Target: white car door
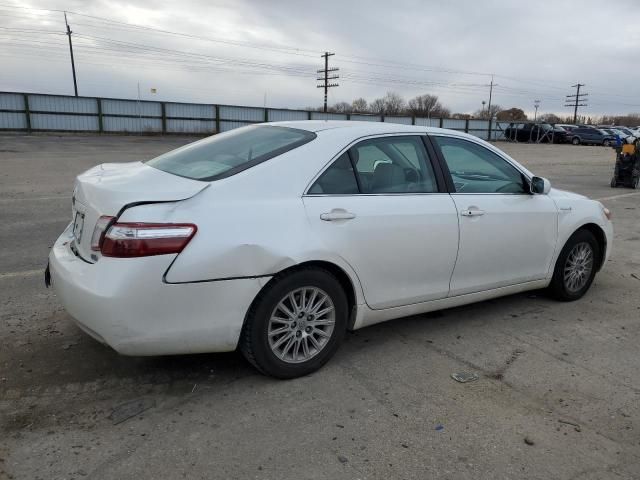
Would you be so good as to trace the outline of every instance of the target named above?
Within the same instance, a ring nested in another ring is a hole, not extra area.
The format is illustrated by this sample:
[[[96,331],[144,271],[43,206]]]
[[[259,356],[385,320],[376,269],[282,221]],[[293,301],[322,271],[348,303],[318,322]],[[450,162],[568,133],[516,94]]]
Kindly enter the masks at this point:
[[[512,163],[480,144],[469,140],[453,137],[432,135],[435,145],[440,151],[453,183],[451,195],[457,207],[460,225],[460,244],[456,264],[451,281],[450,296],[472,293],[546,278],[556,245],[558,213],[555,203],[548,195],[531,195],[527,178]]]
[[[378,137],[361,141],[340,156],[317,177],[303,198],[307,214],[315,234],[327,250],[335,253],[348,262],[357,274],[363,289],[366,302],[374,310],[444,298],[448,295],[450,278],[454,267],[458,243],[458,222],[456,209],[450,195],[446,192],[442,173],[438,184],[432,160],[425,149],[424,137],[403,135]]]

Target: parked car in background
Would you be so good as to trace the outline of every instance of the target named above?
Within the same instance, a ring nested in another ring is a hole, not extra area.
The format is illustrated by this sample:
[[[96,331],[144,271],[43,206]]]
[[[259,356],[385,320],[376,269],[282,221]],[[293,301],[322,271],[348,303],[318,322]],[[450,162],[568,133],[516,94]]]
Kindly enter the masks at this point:
[[[284,379],[305,375],[324,365],[336,351],[347,332],[380,322],[544,287],[558,299],[571,302],[584,296],[609,255],[614,234],[609,212],[599,201],[551,187],[549,180],[538,177],[496,147],[473,136],[452,130],[371,122],[300,121],[247,126],[204,139],[144,162],[102,164],[78,176],[73,190],[71,222],[52,247],[45,280],[51,283],[64,307],[86,333],[126,355],[159,355],[240,350],[261,372]]]
[[[513,122],[504,130],[504,136],[509,140],[520,142],[559,143],[565,143],[567,140],[567,132],[562,128],[553,126],[549,124],[545,123],[536,124],[532,123],[521,123]]]
[[[616,136],[623,140],[629,136],[630,136],[622,131],[615,128],[605,127],[600,127],[599,129],[607,133],[616,137]]]
[[[598,145],[609,146],[615,143],[615,135],[611,134],[600,129],[589,126],[580,126],[571,132],[571,143],[574,145],[586,144],[584,145]]]
[[[626,138],[633,137],[634,139],[639,137],[639,133],[630,128],[621,126],[614,127],[614,129],[623,133],[623,138]]]

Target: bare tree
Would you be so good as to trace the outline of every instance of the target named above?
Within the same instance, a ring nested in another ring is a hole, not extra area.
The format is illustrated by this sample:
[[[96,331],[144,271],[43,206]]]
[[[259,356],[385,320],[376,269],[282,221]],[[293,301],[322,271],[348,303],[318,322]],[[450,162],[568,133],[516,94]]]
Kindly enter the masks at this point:
[[[405,102],[403,98],[398,94],[394,92],[389,92],[383,97],[384,107],[384,115],[399,115],[404,113],[405,107]]]
[[[497,120],[504,121],[523,121],[527,120],[527,116],[523,110],[516,107],[512,107],[512,108],[498,112],[496,116]]]
[[[358,98],[353,101],[351,107],[352,112],[359,113],[366,113],[368,110],[368,106],[367,101],[363,98]]]
[[[350,113],[352,110],[352,105],[346,102],[339,102],[330,107],[330,111],[336,113]]]
[[[415,97],[408,102],[408,110],[412,115],[422,117],[433,117],[442,118],[450,116],[451,112],[440,103],[437,96],[428,94],[424,94]]]
[[[558,116],[552,113],[547,113],[538,116],[538,119],[543,122],[554,123],[562,123],[562,119]]]
[[[483,119],[487,119],[496,117],[499,112],[502,111],[502,106],[495,104],[489,108],[475,111],[473,115],[476,118]]]
[[[371,113],[378,114],[384,114],[385,112],[385,99],[383,98],[378,98],[371,102],[369,106],[369,110]]]

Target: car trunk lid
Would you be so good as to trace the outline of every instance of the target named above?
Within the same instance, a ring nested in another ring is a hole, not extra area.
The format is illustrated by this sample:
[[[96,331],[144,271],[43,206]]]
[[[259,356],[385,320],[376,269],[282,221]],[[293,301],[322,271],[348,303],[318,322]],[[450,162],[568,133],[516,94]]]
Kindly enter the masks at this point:
[[[131,163],[112,163],[99,165],[78,176],[76,180],[72,199],[73,245],[77,254],[87,261],[96,261],[99,257],[99,252],[91,251],[91,240],[96,223],[101,216],[110,216],[115,217],[127,206],[133,204],[179,201],[192,197],[210,185],[206,182],[184,178],[148,166],[141,162]]]

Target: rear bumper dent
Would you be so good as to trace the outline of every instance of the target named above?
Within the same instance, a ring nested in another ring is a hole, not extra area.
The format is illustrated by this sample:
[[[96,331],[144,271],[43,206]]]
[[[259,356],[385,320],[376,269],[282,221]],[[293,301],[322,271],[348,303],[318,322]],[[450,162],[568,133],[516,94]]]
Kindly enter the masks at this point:
[[[75,256],[70,248],[68,231],[54,244],[49,257],[49,267],[52,285],[63,306],[80,327],[91,336],[125,355],[159,355],[230,351],[236,348],[245,315],[251,303],[267,279],[246,279],[173,285],[162,282],[162,276],[175,256],[171,255],[127,259],[103,258],[94,264],[88,264]]]

